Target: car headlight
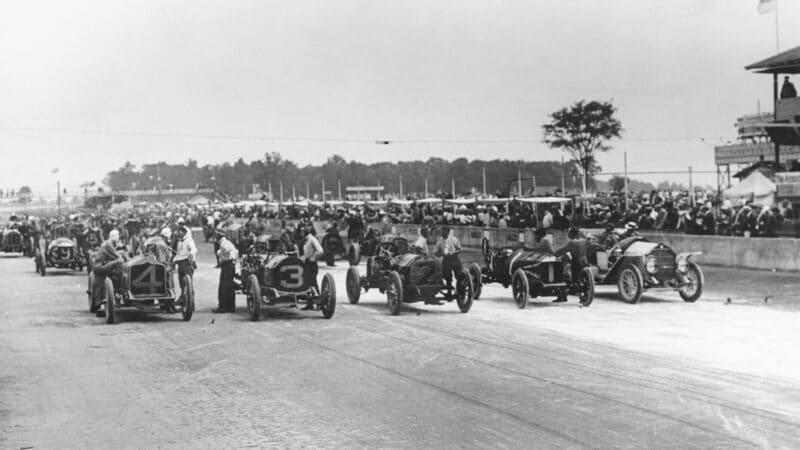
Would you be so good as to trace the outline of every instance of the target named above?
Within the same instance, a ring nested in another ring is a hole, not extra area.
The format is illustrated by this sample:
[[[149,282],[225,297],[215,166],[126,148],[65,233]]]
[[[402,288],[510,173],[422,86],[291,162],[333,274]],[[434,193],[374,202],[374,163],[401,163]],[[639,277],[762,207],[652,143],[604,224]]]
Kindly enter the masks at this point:
[[[688,269],[688,263],[686,259],[687,258],[681,258],[677,260],[677,270],[682,273],[686,273]]]
[[[656,258],[652,256],[647,258],[645,264],[645,268],[647,272],[652,274],[656,272],[657,268],[656,263]]]

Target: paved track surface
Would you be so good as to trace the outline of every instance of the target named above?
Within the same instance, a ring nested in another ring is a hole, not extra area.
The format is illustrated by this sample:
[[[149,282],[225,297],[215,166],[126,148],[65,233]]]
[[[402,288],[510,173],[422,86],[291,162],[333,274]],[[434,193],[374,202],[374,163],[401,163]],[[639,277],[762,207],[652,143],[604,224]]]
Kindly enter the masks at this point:
[[[326,321],[320,313],[272,308],[260,322],[249,322],[241,295],[237,299],[239,313],[223,315],[209,313],[216,304],[217,271],[213,267],[210,245],[201,244],[200,267],[195,277],[198,310],[190,323],[177,316],[158,316],[123,310],[119,325],[108,325],[87,311],[86,275],[53,270],[43,279],[34,273],[33,261],[19,257],[0,258],[0,417],[0,448],[420,448],[800,448],[799,313],[790,294],[798,292],[797,275],[706,268],[707,293],[702,301],[687,305],[674,292],[649,295],[637,306],[618,301],[613,288],[601,287],[592,307],[580,308],[573,297],[564,305],[542,300],[519,311],[505,288],[489,285],[468,314],[461,314],[453,303],[440,306],[407,305],[400,316],[389,316],[384,297],[374,290],[362,295],[359,305],[349,305],[345,291],[345,263],[330,269],[336,279],[339,303],[334,318]]]

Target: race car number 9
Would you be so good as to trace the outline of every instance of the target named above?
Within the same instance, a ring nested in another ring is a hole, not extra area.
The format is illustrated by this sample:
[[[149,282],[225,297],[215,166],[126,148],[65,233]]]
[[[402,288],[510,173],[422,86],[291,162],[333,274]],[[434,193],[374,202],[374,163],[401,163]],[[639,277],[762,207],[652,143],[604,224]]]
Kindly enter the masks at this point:
[[[285,265],[280,268],[280,273],[282,274],[280,283],[282,288],[287,289],[297,289],[302,287],[304,282],[303,278],[304,270],[303,266],[297,265]]]

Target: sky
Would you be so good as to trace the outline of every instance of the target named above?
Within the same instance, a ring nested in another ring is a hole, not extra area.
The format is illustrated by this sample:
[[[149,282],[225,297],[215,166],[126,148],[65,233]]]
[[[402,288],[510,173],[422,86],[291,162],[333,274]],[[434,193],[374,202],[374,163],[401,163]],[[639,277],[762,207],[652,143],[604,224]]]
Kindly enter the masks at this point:
[[[748,73],[743,66],[776,53],[776,14],[757,14],[757,0],[618,0],[506,1],[364,0],[224,1],[186,0],[0,1],[0,189],[30,185],[36,193],[54,192],[57,180],[73,192],[84,181],[98,181],[128,160],[135,164],[197,160],[202,164],[259,159],[267,152],[277,152],[301,165],[320,163],[333,154],[364,162],[440,158],[560,160],[563,153],[541,144],[541,125],[548,121],[548,114],[581,99],[614,101],[625,133],[599,161],[605,172],[622,171],[626,152],[629,172],[686,170],[693,166],[695,183],[716,185],[713,161],[713,146],[735,139],[735,119],[745,114],[771,110],[771,76]],[[777,0],[780,50],[800,44],[800,0]],[[686,175],[632,175],[646,181],[689,181]],[[375,145],[374,140],[391,140],[391,145]]]

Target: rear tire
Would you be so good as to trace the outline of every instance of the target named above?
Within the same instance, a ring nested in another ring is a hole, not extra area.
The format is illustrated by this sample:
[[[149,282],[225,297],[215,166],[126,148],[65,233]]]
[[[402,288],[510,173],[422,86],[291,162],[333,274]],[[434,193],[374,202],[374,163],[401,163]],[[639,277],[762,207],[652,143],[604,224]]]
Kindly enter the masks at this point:
[[[350,266],[356,266],[360,263],[361,251],[360,247],[358,243],[352,243],[349,248],[348,257]]]
[[[690,282],[690,286],[694,286],[694,289],[687,289],[689,286],[685,287],[679,291],[679,293],[682,299],[687,302],[695,302],[702,294],[704,282],[704,274],[698,265],[693,262],[688,262],[688,270],[686,275]]]
[[[490,247],[488,238],[484,237],[483,236],[481,243],[481,247],[483,256],[488,256],[490,252]]]
[[[322,314],[325,319],[329,319],[334,315],[336,306],[336,297],[335,282],[331,273],[326,273],[322,281],[320,288],[320,297]]]
[[[524,309],[527,305],[529,294],[529,282],[526,273],[521,269],[517,269],[512,276],[512,292],[517,308]]]
[[[389,273],[386,290],[387,301],[389,308],[390,315],[399,315],[403,301],[403,287],[401,278],[397,272],[393,271]]]
[[[190,321],[192,317],[193,313],[195,309],[195,302],[193,284],[193,280],[191,276],[186,273],[183,278],[183,282],[182,297],[184,301],[182,312],[182,317],[184,321]]]
[[[346,280],[346,289],[348,300],[350,304],[358,304],[360,297],[361,290],[360,281],[360,275],[357,268],[355,266],[351,266],[347,271]]]
[[[116,301],[113,284],[111,280],[107,278],[105,281],[105,292],[104,292],[106,307],[106,324],[115,324],[117,321],[117,314]]]
[[[255,274],[251,274],[248,278],[247,299],[247,303],[249,315],[251,321],[259,321],[261,314],[261,303],[262,299],[260,285]]]
[[[473,303],[474,296],[472,275],[471,277],[469,269],[464,269],[461,273],[456,282],[456,301],[459,309],[462,313],[466,313],[470,310]]]

